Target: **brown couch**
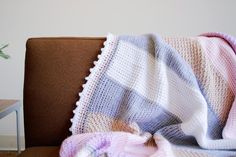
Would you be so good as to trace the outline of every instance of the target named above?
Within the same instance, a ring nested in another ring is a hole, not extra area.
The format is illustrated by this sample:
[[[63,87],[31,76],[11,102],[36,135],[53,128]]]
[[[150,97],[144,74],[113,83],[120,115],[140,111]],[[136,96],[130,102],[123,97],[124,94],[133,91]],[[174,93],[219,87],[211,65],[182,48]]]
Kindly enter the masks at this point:
[[[75,107],[75,103],[78,99],[78,94],[82,89],[82,84],[86,82],[84,79],[89,73],[89,68],[93,67],[93,61],[97,59],[97,55],[99,54],[104,42],[105,38],[32,38],[27,41],[26,48],[25,70],[24,89],[24,113],[25,135],[26,150],[21,153],[19,157],[59,157],[59,146],[64,139],[70,135],[69,128],[71,125],[70,119],[73,115],[72,111]]]

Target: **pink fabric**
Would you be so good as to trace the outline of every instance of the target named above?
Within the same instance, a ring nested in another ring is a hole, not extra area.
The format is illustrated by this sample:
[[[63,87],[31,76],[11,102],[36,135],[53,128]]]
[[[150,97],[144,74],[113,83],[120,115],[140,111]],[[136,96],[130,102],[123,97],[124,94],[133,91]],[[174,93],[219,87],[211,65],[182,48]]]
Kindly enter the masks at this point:
[[[202,48],[206,54],[206,55],[211,61],[217,69],[222,75],[229,84],[231,87],[231,88],[235,95],[236,93],[236,57],[235,53],[231,47],[223,40],[219,38],[210,39],[208,38],[203,37],[199,37],[199,40],[198,40],[202,47]]]
[[[212,40],[213,39],[209,40],[207,38],[203,39],[200,37],[200,40],[199,40],[202,45],[205,45],[202,47],[207,48],[205,51],[208,55],[208,56],[219,71],[229,83],[234,94],[236,94],[236,54],[236,38],[232,36],[222,33],[214,32],[212,33],[205,33],[200,36],[204,36],[205,36],[209,38],[215,38],[215,41],[218,41],[213,43]],[[236,100],[234,100],[225,126],[222,134],[223,138],[234,139],[236,139]],[[216,44],[221,47],[218,50]]]
[[[154,136],[155,141],[158,147],[151,146],[147,146],[143,145],[152,137],[149,133],[140,136],[129,133],[121,132],[105,132],[103,133],[88,133],[75,135],[71,136],[65,140],[62,144],[60,152],[60,157],[80,157],[101,156],[107,153],[107,156],[118,157],[122,156],[123,157],[148,157],[146,156],[155,157],[174,157],[171,147],[170,143],[162,137]]]
[[[232,139],[236,139],[236,100],[234,100],[234,102],[232,106],[228,117],[227,122],[224,128],[223,133],[223,137],[225,138]]]
[[[236,38],[230,35],[224,33],[216,32],[207,32],[209,33],[205,33],[201,34],[201,36],[212,37],[217,37],[222,39],[226,41],[227,43],[228,41],[228,43],[233,49],[236,54]]]
[[[115,157],[120,155],[130,157],[135,155],[136,156],[141,156],[139,157],[150,155],[149,153],[153,153],[155,149],[150,150],[152,151],[147,151],[144,146],[144,144],[148,139],[148,138],[144,136],[142,137],[135,135],[127,133],[115,132],[112,132],[108,133],[88,133],[76,135],[70,137],[64,141],[61,148],[60,155],[62,157],[71,157],[78,156],[82,157],[93,156],[100,156],[105,153],[109,154],[109,156],[113,156]]]

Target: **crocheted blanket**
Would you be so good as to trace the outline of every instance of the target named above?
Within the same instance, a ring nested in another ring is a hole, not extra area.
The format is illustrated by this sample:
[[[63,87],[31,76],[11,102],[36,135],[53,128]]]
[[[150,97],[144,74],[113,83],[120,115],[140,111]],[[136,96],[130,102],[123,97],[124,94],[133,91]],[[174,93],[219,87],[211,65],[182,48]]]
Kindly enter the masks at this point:
[[[97,156],[103,156],[142,157],[146,156],[157,157],[182,157],[217,156],[221,157],[226,156],[236,156],[236,103],[235,99],[236,91],[236,40],[232,37],[218,33],[209,33],[202,36],[188,38],[182,37],[162,37],[153,34],[138,36],[116,36],[109,34],[100,55],[98,61],[94,62],[95,67],[90,70],[91,74],[85,78],[88,81],[83,86],[83,90],[80,94],[80,100],[76,103],[77,107],[73,112],[75,116],[71,119],[72,123],[71,131],[73,135],[65,140],[61,146],[60,157],[69,157],[76,156],[80,157]]]

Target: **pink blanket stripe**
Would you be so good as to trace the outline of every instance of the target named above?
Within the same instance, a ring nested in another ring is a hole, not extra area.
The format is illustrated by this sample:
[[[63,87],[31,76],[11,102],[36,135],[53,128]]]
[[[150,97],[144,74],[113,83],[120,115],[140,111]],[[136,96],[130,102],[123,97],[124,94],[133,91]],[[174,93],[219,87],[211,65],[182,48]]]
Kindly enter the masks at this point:
[[[207,38],[203,39],[202,38],[199,40],[202,45],[205,45],[202,47],[206,48],[205,51],[208,55],[207,55],[211,61],[212,61],[215,66],[228,82],[231,87],[235,95],[236,93],[236,54],[236,38],[232,36],[223,33],[215,32],[211,32],[209,33],[205,33],[201,35],[210,38],[217,38],[214,40],[219,40],[213,44],[212,39],[211,40],[207,40]],[[230,110],[227,121],[222,134],[223,138],[232,139],[236,139],[236,101],[235,99]],[[216,44],[217,43],[219,47],[220,44],[220,49],[217,49]]]

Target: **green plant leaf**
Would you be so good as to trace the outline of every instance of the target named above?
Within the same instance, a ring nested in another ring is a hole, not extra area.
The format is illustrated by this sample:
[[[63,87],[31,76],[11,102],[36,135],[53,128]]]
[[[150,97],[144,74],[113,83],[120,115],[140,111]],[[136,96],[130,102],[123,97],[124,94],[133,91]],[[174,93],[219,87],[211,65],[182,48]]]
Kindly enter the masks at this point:
[[[5,48],[8,47],[9,44],[5,44],[7,45],[3,45],[0,49],[0,51]]]
[[[5,54],[4,53],[0,51],[0,57],[7,59],[11,57],[10,56]]]
[[[8,44],[4,45],[0,48],[0,57],[5,58],[3,59],[7,59],[11,57],[10,56],[4,53],[3,50],[4,48],[8,47]]]

